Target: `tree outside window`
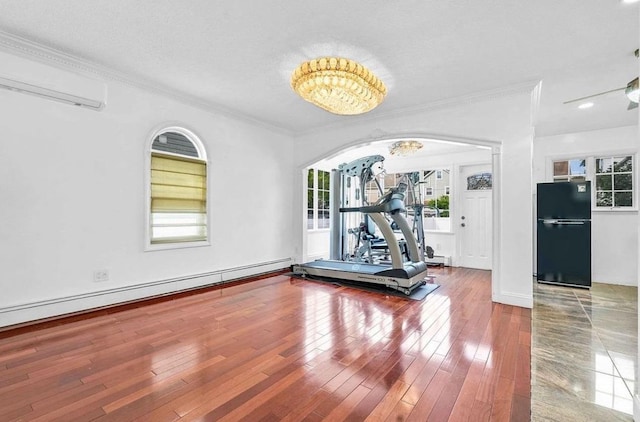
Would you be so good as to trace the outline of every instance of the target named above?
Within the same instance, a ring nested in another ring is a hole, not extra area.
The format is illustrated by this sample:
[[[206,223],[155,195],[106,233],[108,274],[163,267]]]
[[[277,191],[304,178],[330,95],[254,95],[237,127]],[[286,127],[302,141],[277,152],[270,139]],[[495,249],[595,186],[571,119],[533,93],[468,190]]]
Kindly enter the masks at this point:
[[[596,191],[595,195],[596,203],[596,207],[633,207],[633,156],[624,156],[622,157],[602,157],[596,158]]]
[[[427,201],[426,202],[427,207],[435,211],[436,217],[450,217],[449,204],[449,195],[442,195],[436,199],[432,199]]]

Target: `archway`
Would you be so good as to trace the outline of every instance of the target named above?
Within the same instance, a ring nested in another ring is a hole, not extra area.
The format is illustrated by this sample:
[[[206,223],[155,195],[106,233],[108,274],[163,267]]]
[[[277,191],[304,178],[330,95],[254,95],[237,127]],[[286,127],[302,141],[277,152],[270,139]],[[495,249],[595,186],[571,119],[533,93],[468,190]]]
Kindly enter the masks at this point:
[[[500,234],[501,218],[499,205],[501,201],[501,171],[500,166],[501,142],[493,140],[465,138],[458,138],[416,132],[412,133],[381,134],[347,143],[341,148],[335,149],[298,169],[302,182],[303,200],[308,201],[309,186],[307,182],[310,168],[318,168],[327,172],[341,163],[364,156],[383,153],[384,158],[389,156],[388,150],[385,155],[383,150],[392,142],[403,139],[415,139],[425,144],[424,150],[431,153],[435,150],[440,156],[445,155],[453,173],[457,178],[459,165],[473,164],[474,160],[472,151],[482,151],[475,163],[488,163],[491,167],[493,175],[492,220],[492,292],[495,296],[499,280],[498,273],[500,266]],[[329,257],[323,253],[328,253],[328,233],[307,230],[307,219],[303,217],[304,226],[302,230],[303,236],[301,255],[297,257],[297,262],[306,262],[310,260]],[[389,167],[393,170],[424,170],[424,166],[436,166],[433,159],[425,161],[424,154],[398,159]],[[455,255],[452,264],[457,266],[457,259],[459,238],[454,240]],[[456,238],[455,230],[452,226],[447,236]],[[458,155],[458,161],[454,163],[452,157]],[[452,209],[453,219],[459,217]],[[436,144],[438,148],[428,148]],[[326,251],[321,249],[324,245]],[[400,165],[400,160],[405,162]]]

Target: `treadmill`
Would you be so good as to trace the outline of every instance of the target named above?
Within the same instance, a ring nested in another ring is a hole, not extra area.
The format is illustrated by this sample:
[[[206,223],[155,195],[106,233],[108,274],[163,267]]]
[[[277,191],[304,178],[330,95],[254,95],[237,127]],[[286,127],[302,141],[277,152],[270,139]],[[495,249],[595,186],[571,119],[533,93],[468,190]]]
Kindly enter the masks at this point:
[[[298,275],[341,280],[379,285],[402,292],[408,296],[417,288],[425,284],[427,273],[427,265],[421,258],[412,229],[402,213],[405,209],[404,200],[407,184],[402,182],[390,189],[372,205],[365,205],[357,207],[339,207],[346,202],[345,187],[349,185],[349,177],[359,176],[361,192],[365,192],[365,186],[368,181],[374,180],[372,169],[373,165],[384,160],[382,156],[377,155],[362,158],[340,166],[338,170],[332,170],[331,189],[332,198],[331,209],[331,260],[320,260],[293,265],[293,272]],[[345,234],[344,225],[344,214],[358,211],[370,217],[380,230],[387,244],[391,258],[391,264],[374,264],[342,260]],[[388,214],[404,236],[410,261],[404,262],[398,241],[384,214]]]

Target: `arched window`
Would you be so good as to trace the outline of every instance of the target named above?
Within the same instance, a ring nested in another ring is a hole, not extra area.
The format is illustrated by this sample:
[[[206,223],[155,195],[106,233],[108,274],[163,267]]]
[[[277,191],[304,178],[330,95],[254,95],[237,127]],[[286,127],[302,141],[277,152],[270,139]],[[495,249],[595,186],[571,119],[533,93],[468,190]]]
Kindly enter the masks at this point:
[[[207,163],[205,151],[199,139],[191,132],[179,127],[170,127],[157,132],[153,138],[150,155],[150,181],[148,238],[151,245],[200,243],[208,241],[207,218]]]

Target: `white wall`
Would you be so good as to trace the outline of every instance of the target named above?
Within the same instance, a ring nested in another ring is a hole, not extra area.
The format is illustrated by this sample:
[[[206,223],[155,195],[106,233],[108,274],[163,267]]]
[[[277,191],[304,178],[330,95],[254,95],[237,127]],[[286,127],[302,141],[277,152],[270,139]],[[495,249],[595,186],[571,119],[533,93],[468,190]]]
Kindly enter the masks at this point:
[[[320,259],[329,259],[330,254],[329,247],[330,232],[326,229],[321,230],[306,230],[306,252],[302,261],[305,262]]]
[[[635,382],[635,388],[633,393],[634,401],[634,421],[640,421],[640,387],[638,382]],[[636,285],[640,287],[640,259],[637,259],[637,270]],[[636,232],[638,236],[640,242],[640,212],[636,220]],[[640,366],[636,365],[636,369],[635,378],[636,380],[640,379]],[[638,337],[640,337],[640,309],[638,309]],[[640,127],[636,127],[636,139],[640,139]],[[640,346],[637,352],[637,362],[640,362]],[[640,189],[636,189],[636,192],[640,191]],[[638,245],[640,248],[640,244]],[[640,302],[640,296],[639,299]]]
[[[0,130],[3,136],[0,148],[0,327],[21,322],[171,291],[286,266],[293,255],[292,209],[293,141],[290,135],[238,119],[209,113],[192,106],[115,82],[108,82],[108,104],[105,110],[97,112],[0,89]],[[165,124],[177,124],[193,131],[204,143],[209,159],[210,246],[203,247],[145,252],[145,161],[152,132]],[[110,281],[98,283],[93,281],[93,271],[101,269],[109,270]],[[192,279],[188,277],[203,274],[208,276]]]
[[[532,100],[531,89],[502,97],[457,104],[379,119],[363,118],[350,125],[343,125],[310,132],[296,137],[294,165],[301,169],[348,146],[395,137],[422,135],[439,139],[463,138],[473,140],[490,140],[501,144],[501,155],[494,158],[501,168],[501,180],[496,182],[494,193],[498,191],[494,212],[498,219],[494,240],[497,250],[493,274],[493,299],[498,302],[528,307],[532,307],[532,281],[531,276],[532,254],[532,232],[530,224],[532,217],[531,178],[532,156]],[[302,182],[300,179],[295,193],[297,239],[303,239]],[[301,244],[296,247],[296,259],[301,260],[304,251]]]
[[[638,211],[593,211],[592,216],[592,278],[594,282],[625,285],[637,285],[638,273],[638,233],[636,229],[638,222]],[[571,158],[604,154],[630,154],[638,152],[638,126],[628,126],[611,129],[565,134],[556,136],[536,138],[534,142],[534,183],[552,181],[552,172],[551,163],[553,159]],[[637,195],[638,177],[636,177],[635,191]]]

